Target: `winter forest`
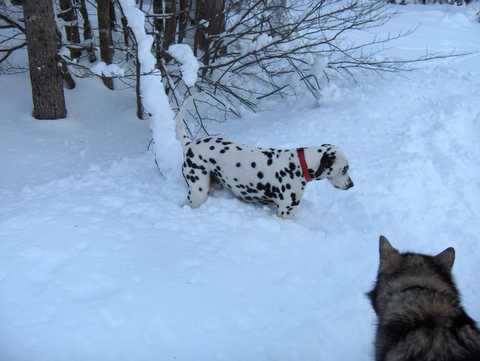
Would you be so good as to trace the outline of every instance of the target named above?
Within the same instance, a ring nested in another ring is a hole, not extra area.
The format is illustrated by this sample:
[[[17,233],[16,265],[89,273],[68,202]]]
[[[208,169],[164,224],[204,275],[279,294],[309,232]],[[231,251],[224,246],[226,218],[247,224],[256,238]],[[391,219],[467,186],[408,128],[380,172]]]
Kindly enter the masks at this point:
[[[373,287],[379,267],[379,235],[385,235],[398,250],[435,255],[449,247],[455,247],[453,274],[469,317],[480,322],[480,236],[480,8],[479,0],[0,0],[0,361],[213,361],[319,361],[375,360],[375,329],[378,317],[365,294]]]

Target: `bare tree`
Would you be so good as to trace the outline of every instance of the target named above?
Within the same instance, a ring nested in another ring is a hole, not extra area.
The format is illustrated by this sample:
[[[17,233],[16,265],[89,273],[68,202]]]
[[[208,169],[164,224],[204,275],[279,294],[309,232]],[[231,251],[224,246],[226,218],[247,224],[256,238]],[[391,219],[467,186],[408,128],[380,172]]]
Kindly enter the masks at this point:
[[[2,32],[0,39],[0,64],[5,65],[9,57],[17,50],[21,49],[26,46],[25,33],[25,25],[23,19],[23,11],[20,7],[12,6],[7,2],[0,2],[0,29]]]
[[[30,74],[34,109],[33,110],[33,116],[38,119],[57,119],[66,117],[66,111],[61,72],[58,63],[56,25],[54,17],[52,2],[51,0],[24,0],[23,5],[25,21]]]
[[[112,37],[112,25],[111,21],[112,17],[111,6],[111,0],[97,0],[97,11],[98,23],[100,42],[100,52],[101,60],[107,64],[112,64],[114,52]],[[102,80],[105,85],[113,91],[114,87],[113,79],[110,77],[103,77]]]

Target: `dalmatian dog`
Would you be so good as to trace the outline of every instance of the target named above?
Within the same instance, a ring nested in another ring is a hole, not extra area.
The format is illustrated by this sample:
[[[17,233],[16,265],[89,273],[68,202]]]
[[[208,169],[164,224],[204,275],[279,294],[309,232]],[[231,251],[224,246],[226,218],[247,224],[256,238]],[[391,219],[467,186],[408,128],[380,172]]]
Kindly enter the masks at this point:
[[[182,143],[184,155],[184,160],[182,170],[188,189],[187,203],[194,208],[198,207],[206,201],[211,187],[214,183],[219,183],[225,188],[229,190],[237,197],[245,201],[272,205],[276,207],[278,216],[284,218],[293,216],[300,203],[307,181],[327,179],[335,188],[346,190],[354,186],[348,173],[349,167],[346,157],[340,149],[330,144],[324,144],[319,147],[314,147],[290,149],[257,148],[237,144],[222,137],[216,136],[208,136],[192,141],[188,136],[182,119],[177,114],[177,136]]]

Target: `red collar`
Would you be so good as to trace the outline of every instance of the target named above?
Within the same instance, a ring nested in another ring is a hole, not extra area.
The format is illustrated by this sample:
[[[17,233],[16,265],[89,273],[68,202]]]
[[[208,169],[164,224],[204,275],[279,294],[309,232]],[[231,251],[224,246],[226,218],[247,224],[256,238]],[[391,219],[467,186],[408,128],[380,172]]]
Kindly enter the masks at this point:
[[[308,182],[312,180],[312,178],[309,173],[308,171],[308,167],[305,159],[304,148],[297,148],[297,153],[300,163],[303,174],[306,181]]]

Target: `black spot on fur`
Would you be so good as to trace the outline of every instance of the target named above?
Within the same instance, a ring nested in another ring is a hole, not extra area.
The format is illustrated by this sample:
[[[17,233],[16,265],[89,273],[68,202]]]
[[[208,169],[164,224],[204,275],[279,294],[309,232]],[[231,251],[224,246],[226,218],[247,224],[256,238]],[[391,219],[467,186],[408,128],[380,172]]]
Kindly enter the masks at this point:
[[[258,178],[263,179],[264,176],[262,172],[258,172],[257,175]]]
[[[256,167],[256,163],[254,162],[252,162],[251,165],[252,168],[255,168]]]
[[[336,157],[334,153],[331,153],[325,152],[322,156],[319,167],[315,173],[315,175],[314,175],[316,178],[321,176],[324,172],[328,170],[331,172],[333,164],[334,164]]]

